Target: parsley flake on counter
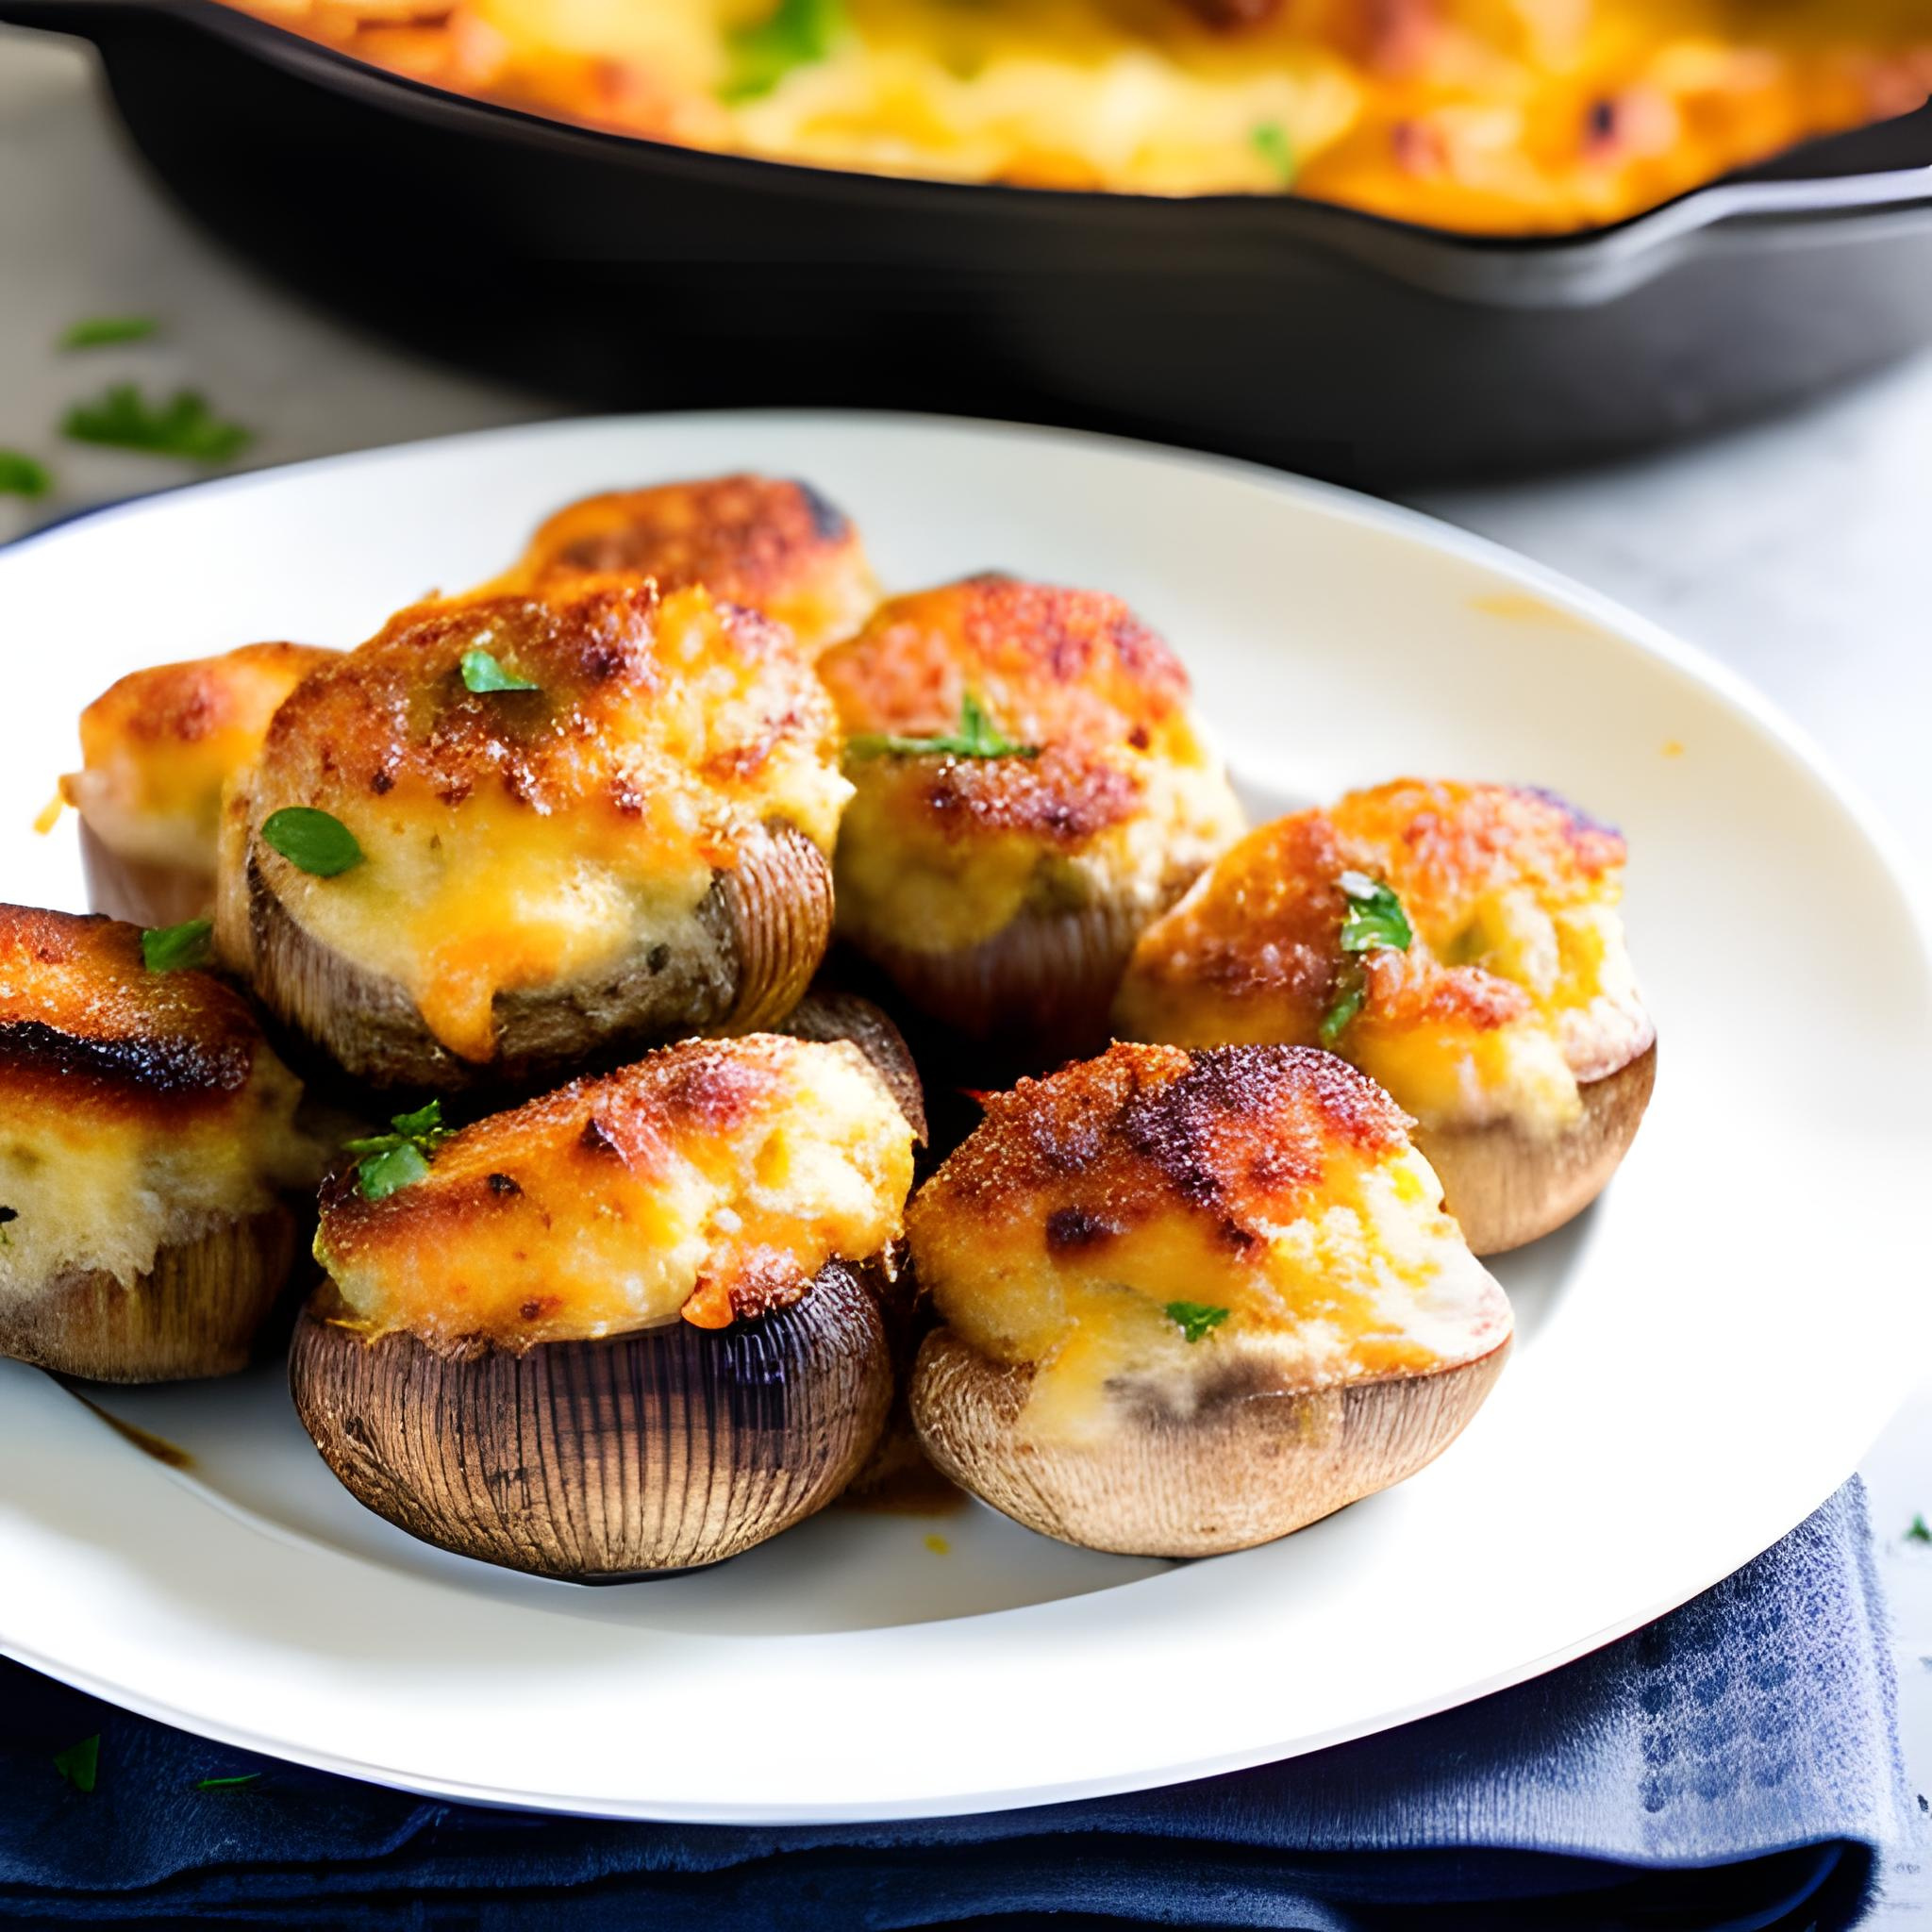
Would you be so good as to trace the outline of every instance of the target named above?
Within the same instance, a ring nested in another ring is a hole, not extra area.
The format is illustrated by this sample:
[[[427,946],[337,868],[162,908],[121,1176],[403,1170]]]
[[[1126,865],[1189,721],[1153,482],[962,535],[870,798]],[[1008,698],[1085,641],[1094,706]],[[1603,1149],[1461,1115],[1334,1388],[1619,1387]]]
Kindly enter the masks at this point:
[[[35,499],[45,495],[52,489],[53,477],[46,466],[34,458],[17,450],[0,448],[0,493]]]
[[[1924,1543],[1932,1543],[1932,1527],[1928,1525],[1923,1513],[1917,1513],[1905,1533],[1905,1541]]]
[[[123,344],[148,340],[158,332],[159,325],[155,318],[136,315],[87,317],[74,324],[59,337],[58,347],[71,351]]]
[[[203,1791],[245,1786],[258,1780],[263,1775],[258,1771],[247,1774],[225,1776],[201,1778],[194,1783],[193,1790]]]
[[[793,70],[824,60],[830,54],[845,25],[842,0],[780,0],[766,18],[726,31],[726,44],[730,61],[729,71],[718,92],[725,102],[751,100],[770,92]]]
[[[184,388],[166,402],[150,402],[135,383],[111,384],[96,400],[73,405],[62,421],[62,434],[75,441],[176,458],[205,464],[219,464],[235,457],[253,441],[252,431],[218,418],[201,394]]]
[[[858,757],[941,755],[961,758],[992,758],[1010,757],[1036,758],[1042,748],[1012,740],[1000,730],[977,695],[970,691],[962,695],[959,724],[955,733],[921,738],[881,733],[858,734],[847,741],[847,751]]]
[[[1267,121],[1257,125],[1250,132],[1250,143],[1284,186],[1291,185],[1298,172],[1299,160],[1293,143],[1285,129],[1278,122]]]
[[[101,1739],[98,1733],[70,1746],[56,1755],[52,1760],[55,1768],[70,1786],[84,1793],[91,1793],[96,1789]]]
[[[211,957],[212,921],[204,917],[163,928],[143,929],[140,940],[144,968],[151,972],[161,973],[207,966]]]
[[[308,807],[288,807],[272,813],[260,827],[263,839],[275,851],[299,869],[318,877],[337,876],[364,862],[365,856],[351,830],[329,812]]]
[[[470,692],[478,694],[532,691],[541,689],[536,682],[519,676],[506,669],[497,658],[487,649],[475,648],[465,652],[460,661],[460,672],[463,684]]]
[[[347,1141],[343,1151],[363,1157],[357,1167],[358,1185],[365,1199],[378,1201],[427,1176],[430,1155],[455,1131],[442,1123],[440,1099],[433,1099],[419,1109],[391,1117],[391,1133]]]
[[[1166,1304],[1164,1311],[1167,1317],[1180,1327],[1189,1345],[1195,1344],[1229,1319],[1231,1311],[1226,1307],[1179,1301]]]

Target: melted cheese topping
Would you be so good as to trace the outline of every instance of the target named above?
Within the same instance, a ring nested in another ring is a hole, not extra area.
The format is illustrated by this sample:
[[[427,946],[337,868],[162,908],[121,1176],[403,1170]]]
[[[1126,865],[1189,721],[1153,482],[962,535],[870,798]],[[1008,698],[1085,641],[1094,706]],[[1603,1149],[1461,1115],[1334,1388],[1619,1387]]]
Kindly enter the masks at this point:
[[[1314,1044],[1352,970],[1340,940],[1349,906],[1339,878],[1351,869],[1389,884],[1400,899],[1416,936],[1407,954],[1381,948],[1361,958],[1365,1001],[1334,1044],[1428,1127],[1508,1120],[1555,1132],[1578,1116],[1579,1083],[1617,1071],[1655,1037],[1633,979],[1620,913],[1624,841],[1546,794],[1505,787],[1402,780],[1259,828],[1226,854],[1166,916],[1143,932],[1116,1002],[1116,1023],[1132,1037],[1191,1043],[1272,1041]]]
[[[82,712],[79,724],[84,770],[62,778],[61,793],[103,841],[125,858],[181,867],[213,877],[220,797],[225,781],[256,758],[274,713],[299,681],[338,654],[318,647],[272,641],[244,646],[225,655],[136,671],[119,680]]]
[[[878,602],[878,591],[856,525],[808,484],[741,475],[597,495],[567,506],[539,527],[519,564],[492,589],[523,590],[612,571],[651,576],[662,593],[701,583],[719,600],[747,606],[787,625],[807,649],[814,652],[855,632]]]
[[[32,1296],[72,1271],[104,1270],[125,1285],[151,1269],[159,1247],[196,1238],[220,1223],[265,1211],[285,1190],[312,1183],[320,1172],[320,1153],[293,1124],[301,1087],[266,1045],[240,995],[204,972],[148,973],[142,964],[139,929],[115,922],[0,906],[0,1203],[15,1216],[0,1225],[0,1299]]]
[[[837,853],[840,924],[860,944],[870,933],[919,951],[957,951],[991,938],[1023,912],[1059,912],[1108,900],[1151,919],[1241,830],[1241,814],[1222,768],[1187,711],[1188,678],[1173,654],[1115,598],[988,575],[888,602],[860,634],[819,661],[846,733],[922,738],[957,732],[967,694],[978,699],[1008,740],[1039,748],[1035,757],[898,756],[848,749],[844,770],[856,788]]]
[[[907,1226],[919,1279],[948,1324],[992,1359],[1036,1365],[1024,1422],[1034,1436],[1080,1436],[1106,1429],[1111,1403],[1151,1403],[1179,1414],[1246,1378],[1260,1388],[1317,1388],[1357,1379],[1424,1373],[1486,1355],[1509,1334],[1508,1306],[1441,1208],[1441,1189],[1388,1097],[1331,1057],[1296,1048],[1255,1047],[1205,1051],[1118,1044],[1102,1057],[989,1099],[987,1120],[918,1194]],[[1191,1343],[1174,1304],[1226,1312]]]
[[[1699,0],[848,0],[824,57],[793,65],[764,93],[734,92],[731,32],[772,15],[770,0],[247,0],[253,10],[429,83],[651,139],[874,172],[1166,194],[1298,192],[1425,225],[1497,232],[1553,230],[1618,220],[1809,137],[1912,109],[1932,87],[1932,39],[1920,0],[1790,0],[1777,7]]]
[[[679,1319],[713,1328],[799,1300],[828,1261],[864,1262],[896,1241],[912,1171],[912,1129],[882,1080],[855,1045],[761,1035],[669,1047],[608,1078],[582,1082],[465,1129],[435,1151],[428,1177],[378,1202],[366,1201],[347,1175],[327,1196],[316,1247],[358,1325],[373,1335],[402,1328],[445,1349],[485,1339],[508,1347],[615,1335]]]
[[[276,716],[257,769],[230,810],[258,836],[230,840],[225,878],[248,852],[302,926],[326,945],[405,987],[435,1037],[454,1053],[480,1061],[495,1053],[494,998],[501,992],[570,984],[658,945],[696,945],[699,910],[718,873],[734,867],[738,841],[759,824],[791,824],[829,854],[849,788],[836,769],[836,720],[805,656],[781,627],[691,587],[660,599],[649,582],[596,577],[540,593],[469,598],[404,610],[373,641],[307,684]],[[274,810],[296,805],[326,809],[354,832],[367,861],[332,878],[308,875],[270,849],[258,831]],[[484,649],[537,691],[471,693],[459,673],[468,652]]]

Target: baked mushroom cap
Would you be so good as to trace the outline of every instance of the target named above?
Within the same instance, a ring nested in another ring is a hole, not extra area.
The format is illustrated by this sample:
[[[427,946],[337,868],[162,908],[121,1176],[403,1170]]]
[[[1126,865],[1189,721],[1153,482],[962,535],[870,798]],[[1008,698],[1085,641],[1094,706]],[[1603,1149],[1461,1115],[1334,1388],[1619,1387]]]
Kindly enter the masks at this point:
[[[320,1174],[320,1153],[294,1123],[300,1087],[269,1049],[245,1004],[233,990],[201,970],[152,970],[144,964],[139,928],[104,919],[0,906],[0,1353],[93,1380],[140,1382],[226,1374],[242,1367],[290,1277],[299,1241],[291,1200]]]
[[[1408,1475],[1440,1454],[1474,1415],[1502,1368],[1511,1333],[1508,1304],[1442,1208],[1441,1190],[1389,1096],[1331,1055],[1299,1047],[1181,1048],[1117,1044],[1105,1055],[990,1099],[988,1118],[916,1196],[907,1224],[917,1277],[944,1324],[923,1342],[910,1388],[912,1416],[926,1453],[943,1473],[1030,1528],[1099,1550],[1175,1557],[1208,1555],[1272,1540]]]
[[[855,524],[807,482],[734,475],[600,494],[571,504],[540,525],[519,564],[501,581],[504,587],[529,588],[591,575],[621,573],[650,576],[664,593],[702,583],[717,598],[759,611],[788,626],[806,649],[813,653],[857,630],[878,601],[877,586]]]
[[[298,1409],[329,1464],[362,1501],[411,1532],[467,1555],[558,1576],[614,1576],[711,1563],[767,1538],[829,1501],[872,1454],[892,1396],[891,1355],[882,1307],[910,1176],[914,1128],[887,1078],[853,1041],[763,1035],[667,1047],[613,1075],[572,1085],[430,1145],[405,1185],[360,1164],[326,1187],[316,1255],[330,1274],[299,1325],[291,1374]]]
[[[255,770],[231,787],[225,810],[218,941],[276,1017],[370,1086],[441,1090],[530,1084],[689,1031],[756,1031],[795,1006],[828,944],[833,912],[829,854],[848,788],[837,773],[835,720],[807,661],[782,628],[692,588],[661,601],[650,584],[605,577],[541,594],[473,598],[405,610],[375,640],[306,683],[277,713]],[[348,835],[346,866],[321,872],[278,831],[290,812]]]
[[[146,926],[169,926],[210,912],[214,897],[220,798],[226,780],[255,758],[275,710],[301,679],[338,654],[319,647],[279,641],[249,644],[225,654],[140,670],[120,679],[82,711],[79,726],[84,766],[61,780],[61,795],[81,816],[80,842],[90,905],[96,910]]]
[[[846,736],[844,771],[856,789],[837,850],[840,930],[925,1012],[972,1038],[1044,1041],[1066,1053],[1104,1041],[1108,1006],[1135,938],[1239,832],[1242,821],[1224,773],[1189,715],[1187,675],[1167,646],[1116,598],[986,575],[884,604],[861,632],[819,661]]]
[[[1633,1141],[1654,1081],[1656,1034],[1633,976],[1619,909],[1625,850],[1623,838],[1544,791],[1407,778],[1259,827],[1224,856],[1174,908],[1142,933],[1115,1003],[1115,1024],[1130,1037],[1191,1044],[1269,1041],[1328,1045],[1382,1084],[1416,1121],[1415,1140],[1435,1165],[1474,1252],[1499,1253],[1562,1224],[1598,1193]]]

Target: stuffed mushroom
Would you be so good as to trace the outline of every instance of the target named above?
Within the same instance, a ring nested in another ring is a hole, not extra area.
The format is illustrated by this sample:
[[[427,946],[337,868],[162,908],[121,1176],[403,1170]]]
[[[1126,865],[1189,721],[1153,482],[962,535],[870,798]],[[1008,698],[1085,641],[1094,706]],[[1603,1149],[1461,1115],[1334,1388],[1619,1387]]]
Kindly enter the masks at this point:
[[[661,597],[648,581],[591,578],[546,591],[435,602],[400,612],[376,638],[308,679],[277,711],[256,764],[228,789],[224,823],[218,937],[224,956],[278,1019],[358,1079],[376,1087],[448,1091],[482,1084],[535,1084],[675,1035],[769,1026],[795,1005],[827,946],[833,915],[830,853],[849,787],[837,771],[836,719],[808,662],[783,627],[692,587]]]
[[[581,1081],[445,1138],[405,1116],[391,1149],[370,1153],[326,1186],[316,1253],[328,1276],[297,1325],[291,1382],[301,1417],[335,1474],[364,1504],[419,1538],[475,1557],[562,1578],[606,1580],[707,1565],[753,1546],[822,1507],[853,1477],[877,1443],[892,1395],[892,1371],[884,1313],[912,1169],[913,1127],[885,1077],[851,1041],[764,1036],[679,1043],[600,1080]]]
[[[916,1277],[942,1323],[923,1343],[910,1389],[912,1416],[929,1457],[950,1477],[1032,1529],[1098,1550],[1179,1557],[1224,1553],[1274,1539],[1407,1476],[1438,1456],[1469,1422],[1500,1374],[1512,1330],[1507,1302],[1442,1208],[1441,1188],[1390,1097],[1334,1056],[1301,1047],[1184,1048],[1117,1043],[1102,1056],[989,1098],[987,1119],[915,1197],[907,1224]]]
[[[1164,643],[1115,597],[986,575],[886,603],[860,633],[819,660],[845,732],[845,774],[856,789],[837,853],[840,931],[920,1009],[964,1036],[1072,1052],[1105,1041],[1108,1007],[1136,938],[1241,830],[1241,814],[1223,770],[1189,713],[1187,675]]]
[[[321,1154],[296,1124],[300,1084],[269,1048],[241,995],[192,962],[206,941],[206,926],[152,933],[104,918],[0,906],[0,1353],[84,1379],[139,1383],[224,1374],[243,1367],[291,1274],[299,1251],[299,1200],[321,1174]]]
[[[89,903],[97,910],[144,925],[167,926],[208,914],[214,901],[219,806],[225,782],[256,757],[275,709],[304,677],[338,654],[291,642],[261,642],[218,656],[140,670],[121,678],[83,710],[79,723],[83,767],[61,779],[61,797],[77,810]]]
[[[501,583],[511,588],[526,588],[613,572],[649,575],[663,592],[702,583],[716,598],[758,610],[791,628],[804,647],[813,652],[858,630],[879,598],[858,531],[845,515],[806,482],[735,475],[600,494],[566,506],[539,527],[521,560]]]
[[[1224,857],[1180,903],[1141,936],[1115,1006],[1118,1028],[1130,1038],[1190,1044],[1276,1041],[1329,1046],[1382,1084],[1418,1122],[1416,1138],[1443,1181],[1450,1208],[1478,1255],[1507,1251],[1561,1225],[1599,1194],[1632,1142],[1654,1084],[1657,1033],[1634,980],[1619,908],[1625,854],[1623,837],[1545,792],[1502,786],[1402,780],[1260,827]]]

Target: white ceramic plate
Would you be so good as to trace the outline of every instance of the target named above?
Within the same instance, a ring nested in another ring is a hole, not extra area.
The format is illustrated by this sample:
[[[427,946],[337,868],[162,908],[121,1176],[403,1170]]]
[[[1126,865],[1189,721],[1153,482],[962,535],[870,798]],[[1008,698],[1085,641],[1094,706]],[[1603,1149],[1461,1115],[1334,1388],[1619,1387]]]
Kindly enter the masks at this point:
[[[975,1507],[933,1519],[834,1511],[730,1565],[691,1578],[593,1591],[508,1574],[427,1549],[362,1510],[326,1475],[271,1372],[227,1384],[96,1395],[102,1407],[186,1449],[190,1467],[166,1468],[52,1379],[0,1362],[0,1646],[49,1673],[208,1736],[404,1787],[580,1812],[732,1822],[884,1817],[991,1808],[1146,1786],[1266,1760],[1388,1725],[1547,1669],[1677,1604],[1768,1546],[1843,1480],[1923,1361],[1921,1201],[1932,1153],[1923,1095],[1932,1040],[1927,942],[1888,845],[1784,724],[1731,677],[1619,610],[1466,536],[1375,503],[1251,470],[1090,438],[898,418],[746,414],[592,422],[487,434],[231,480],[105,514],[1,555],[0,890],[22,901],[81,906],[71,824],[46,840],[25,829],[73,753],[77,707],[125,669],[271,636],[352,644],[403,601],[493,573],[544,511],[591,490],[742,467],[810,477],[858,518],[888,586],[904,589],[991,566],[1119,591],[1168,635],[1194,670],[1199,701],[1253,795],[1271,808],[1407,771],[1551,785],[1625,828],[1633,849],[1627,920],[1662,1040],[1658,1093],[1633,1155],[1596,1210],[1499,1269],[1516,1304],[1522,1344],[1495,1396],[1452,1452],[1410,1483],[1267,1549],[1184,1566],[1106,1557],[1060,1548]]]

